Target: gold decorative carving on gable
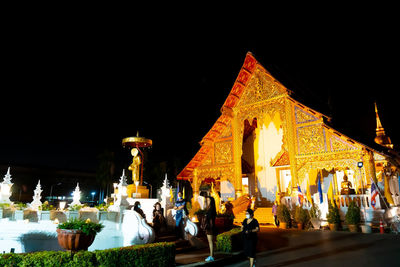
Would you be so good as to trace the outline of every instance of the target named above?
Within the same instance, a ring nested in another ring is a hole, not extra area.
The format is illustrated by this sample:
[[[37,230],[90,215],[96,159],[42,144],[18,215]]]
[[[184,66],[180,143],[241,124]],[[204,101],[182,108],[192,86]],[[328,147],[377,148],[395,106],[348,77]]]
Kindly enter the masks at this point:
[[[207,166],[212,165],[212,153],[209,153],[203,160],[201,164],[199,165],[202,166]]]
[[[237,105],[238,106],[243,106],[255,103],[275,97],[276,97],[286,92],[286,90],[282,88],[282,86],[274,81],[274,79],[258,68],[257,68],[252,76]]]
[[[200,167],[196,169],[198,180],[199,186],[203,180],[207,178],[213,178],[215,179],[220,178],[221,182],[223,180],[228,180],[232,179],[233,176],[234,178],[234,165],[233,164],[229,164],[225,165],[221,165],[215,166],[216,165],[204,167]]]
[[[285,111],[284,98],[278,98],[276,99],[272,99],[269,101],[264,102],[254,105],[241,107],[238,112],[238,117],[240,121],[249,120],[249,121],[253,119],[253,118],[257,118],[259,120],[263,120],[265,114],[267,114],[272,118],[274,117],[275,113],[277,113],[278,112],[282,121],[285,121],[286,116],[285,115]]]
[[[276,158],[272,159],[271,158],[270,165],[274,167],[290,165],[289,154],[286,149],[282,149],[275,157]]]
[[[378,153],[374,152],[373,155],[375,161],[385,161],[386,159],[384,156]]]
[[[232,130],[231,123],[229,123],[221,133],[222,134],[218,137],[221,138],[225,138],[232,137]]]
[[[295,115],[296,123],[298,124],[310,122],[318,120],[319,118],[314,116],[300,108],[296,106],[295,107]]]
[[[344,150],[355,149],[357,148],[349,144],[343,140],[333,135],[330,138],[330,143],[332,152],[333,151],[337,151]]]
[[[232,142],[230,141],[228,142],[216,142],[214,152],[215,150],[215,164],[221,164],[228,163],[232,162],[233,157],[232,154]]]
[[[298,153],[300,154],[305,154],[326,151],[325,132],[319,123],[318,125],[313,125],[302,127],[297,127]]]
[[[310,156],[303,156],[297,157],[297,165],[298,167],[297,172],[300,177],[305,177],[305,174],[314,169],[324,169],[329,171],[333,169],[339,170],[343,170],[347,168],[351,169],[356,173],[358,173],[357,163],[362,160],[362,155],[358,150],[353,152],[344,152],[330,153],[326,153]]]

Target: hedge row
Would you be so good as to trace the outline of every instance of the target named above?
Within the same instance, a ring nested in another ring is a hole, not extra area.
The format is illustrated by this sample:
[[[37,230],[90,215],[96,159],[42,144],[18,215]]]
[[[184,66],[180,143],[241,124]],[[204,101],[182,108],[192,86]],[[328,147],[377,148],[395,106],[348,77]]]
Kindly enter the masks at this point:
[[[175,266],[175,244],[172,242],[162,242],[152,244],[140,245],[102,250],[90,251],[80,251],[71,255],[71,252],[61,251],[44,251],[32,253],[20,254],[6,253],[8,254],[0,254],[0,266],[15,267],[19,266],[28,267],[38,266],[51,267],[55,266],[78,267],[103,267],[126,266]]]
[[[217,235],[217,239],[216,246],[217,250],[223,252],[230,252],[242,250],[243,246],[241,229],[239,228],[234,228],[231,230]]]

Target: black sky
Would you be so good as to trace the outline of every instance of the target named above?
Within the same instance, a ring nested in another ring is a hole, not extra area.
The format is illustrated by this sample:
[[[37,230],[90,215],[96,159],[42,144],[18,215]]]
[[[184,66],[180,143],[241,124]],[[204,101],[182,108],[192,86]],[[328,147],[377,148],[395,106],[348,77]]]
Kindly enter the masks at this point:
[[[39,30],[27,27],[15,38],[7,38],[7,47],[2,53],[0,116],[2,125],[0,133],[0,162],[5,164],[39,166],[94,171],[97,163],[96,155],[106,148],[122,153],[130,153],[122,149],[121,138],[137,134],[153,139],[152,158],[160,161],[178,157],[186,164],[197,151],[200,141],[220,115],[220,109],[231,89],[248,50],[252,52],[258,61],[280,81],[295,93],[294,97],[310,107],[333,118],[333,126],[351,137],[366,143],[371,142],[375,132],[375,118],[373,102],[377,101],[382,123],[396,147],[400,147],[398,80],[400,68],[396,61],[398,52],[389,38],[376,45],[355,38],[344,44],[340,42],[329,45],[323,43],[315,44],[303,50],[295,43],[289,44],[287,53],[277,52],[276,47],[270,46],[272,40],[265,35],[248,33],[239,35],[227,33],[219,35],[211,34],[207,30],[189,31],[167,27],[160,29],[115,31],[109,28],[83,27],[64,27],[46,27]],[[363,44],[362,49],[355,44]]]

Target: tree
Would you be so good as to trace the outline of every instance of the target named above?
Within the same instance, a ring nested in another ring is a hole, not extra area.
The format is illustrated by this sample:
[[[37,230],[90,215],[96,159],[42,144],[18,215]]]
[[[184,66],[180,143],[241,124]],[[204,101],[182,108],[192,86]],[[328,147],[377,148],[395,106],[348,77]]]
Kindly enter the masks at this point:
[[[96,175],[96,179],[100,186],[99,199],[99,204],[103,202],[104,197],[109,195],[109,190],[112,183],[115,171],[115,156],[114,152],[111,151],[107,149],[106,149],[101,153],[99,154],[97,158],[99,163]]]

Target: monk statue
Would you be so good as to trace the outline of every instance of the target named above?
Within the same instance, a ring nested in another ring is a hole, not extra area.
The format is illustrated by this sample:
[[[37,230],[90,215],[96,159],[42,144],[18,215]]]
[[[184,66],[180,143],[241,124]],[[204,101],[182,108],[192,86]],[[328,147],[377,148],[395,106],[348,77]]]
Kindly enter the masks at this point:
[[[352,184],[348,179],[347,175],[345,174],[341,183],[341,195],[344,195],[355,194],[355,190],[352,188]]]
[[[131,151],[131,155],[133,156],[132,164],[127,168],[132,171],[132,180],[134,184],[135,182],[140,180],[140,173],[139,173],[141,161],[140,157],[138,154],[139,152],[137,148],[133,148]]]

